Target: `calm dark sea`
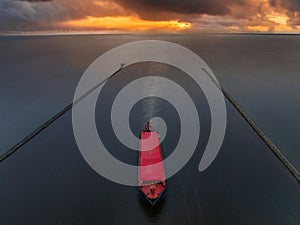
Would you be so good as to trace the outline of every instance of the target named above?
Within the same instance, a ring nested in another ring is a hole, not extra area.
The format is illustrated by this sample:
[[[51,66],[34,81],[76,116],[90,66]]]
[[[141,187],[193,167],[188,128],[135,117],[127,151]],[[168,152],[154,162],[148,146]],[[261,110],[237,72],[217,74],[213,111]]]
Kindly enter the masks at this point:
[[[204,95],[186,75],[174,68],[156,63],[143,63],[127,67],[106,83],[97,102],[96,117],[98,131],[107,146],[115,145],[110,153],[122,161],[136,165],[137,153],[124,147],[115,137],[110,124],[110,106],[117,92],[129,82],[139,77],[148,76],[165,76],[183,85],[196,104],[201,122],[201,137],[195,153],[187,165],[177,174],[168,180],[168,192],[166,197],[157,208],[150,208],[139,199],[136,188],[119,185],[106,180],[91,169],[81,156],[73,136],[71,112],[70,111],[0,164],[0,224],[193,224],[231,224],[292,224],[300,224],[300,186],[281,163],[227,101],[228,125],[224,142],[218,157],[207,171],[200,173],[197,169],[209,136],[210,128],[210,112]],[[0,37],[0,124],[0,147],[2,153],[72,101],[76,86],[81,76],[90,63],[102,53],[120,44],[143,39],[156,39],[173,41],[189,48],[201,56],[209,65],[225,88],[244,108],[256,122],[279,147],[296,166],[300,166],[300,158],[297,150],[300,127],[299,119],[296,115],[300,113],[299,104],[300,36],[240,36],[218,35],[186,36],[88,35],[88,36]],[[145,114],[160,116],[166,121],[169,129],[163,145],[166,157],[172,152],[177,143],[180,132],[179,116],[171,105],[159,98],[147,98],[135,105],[130,114],[130,126],[136,136],[145,123]]]

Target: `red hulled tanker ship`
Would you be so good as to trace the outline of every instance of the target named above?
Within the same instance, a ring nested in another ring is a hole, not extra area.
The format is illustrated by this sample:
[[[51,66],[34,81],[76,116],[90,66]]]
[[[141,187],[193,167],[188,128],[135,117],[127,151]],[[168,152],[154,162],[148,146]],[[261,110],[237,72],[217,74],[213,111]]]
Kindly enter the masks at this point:
[[[163,162],[162,151],[159,138],[158,132],[151,129],[150,122],[148,121],[145,128],[140,133],[139,154],[139,158],[138,165],[139,163],[138,176],[139,185],[138,189],[141,196],[148,202],[153,206],[163,197],[166,191],[166,187],[165,172]]]

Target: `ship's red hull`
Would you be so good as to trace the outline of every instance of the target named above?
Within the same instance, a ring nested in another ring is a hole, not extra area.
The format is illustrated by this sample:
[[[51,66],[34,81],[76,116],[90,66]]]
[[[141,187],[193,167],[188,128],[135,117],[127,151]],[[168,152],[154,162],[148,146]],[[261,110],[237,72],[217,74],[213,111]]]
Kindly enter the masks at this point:
[[[159,139],[158,132],[156,131],[150,131],[150,128],[143,130],[140,134],[139,157],[139,169],[138,173],[139,187],[139,192],[144,199],[148,201],[152,205],[154,205],[164,196],[166,189],[165,172],[163,163],[162,152]]]

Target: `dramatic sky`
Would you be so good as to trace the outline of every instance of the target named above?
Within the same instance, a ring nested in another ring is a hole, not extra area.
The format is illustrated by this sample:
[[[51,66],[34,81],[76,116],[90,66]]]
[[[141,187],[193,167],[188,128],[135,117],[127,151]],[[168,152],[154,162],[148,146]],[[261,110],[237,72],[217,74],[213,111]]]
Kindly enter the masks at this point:
[[[0,0],[0,31],[84,31],[125,32],[300,32],[300,0]]]

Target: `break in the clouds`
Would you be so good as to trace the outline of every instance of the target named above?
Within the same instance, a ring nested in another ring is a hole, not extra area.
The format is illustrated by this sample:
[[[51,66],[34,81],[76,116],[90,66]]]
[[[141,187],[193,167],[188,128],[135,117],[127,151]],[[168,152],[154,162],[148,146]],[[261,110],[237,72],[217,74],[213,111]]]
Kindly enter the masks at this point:
[[[268,32],[296,32],[300,31],[300,0],[294,0],[72,0],[71,0],[0,0],[0,30],[5,31],[28,31],[51,30],[86,30],[111,31],[115,30],[120,31],[168,31],[215,32],[255,32],[259,31]]]

